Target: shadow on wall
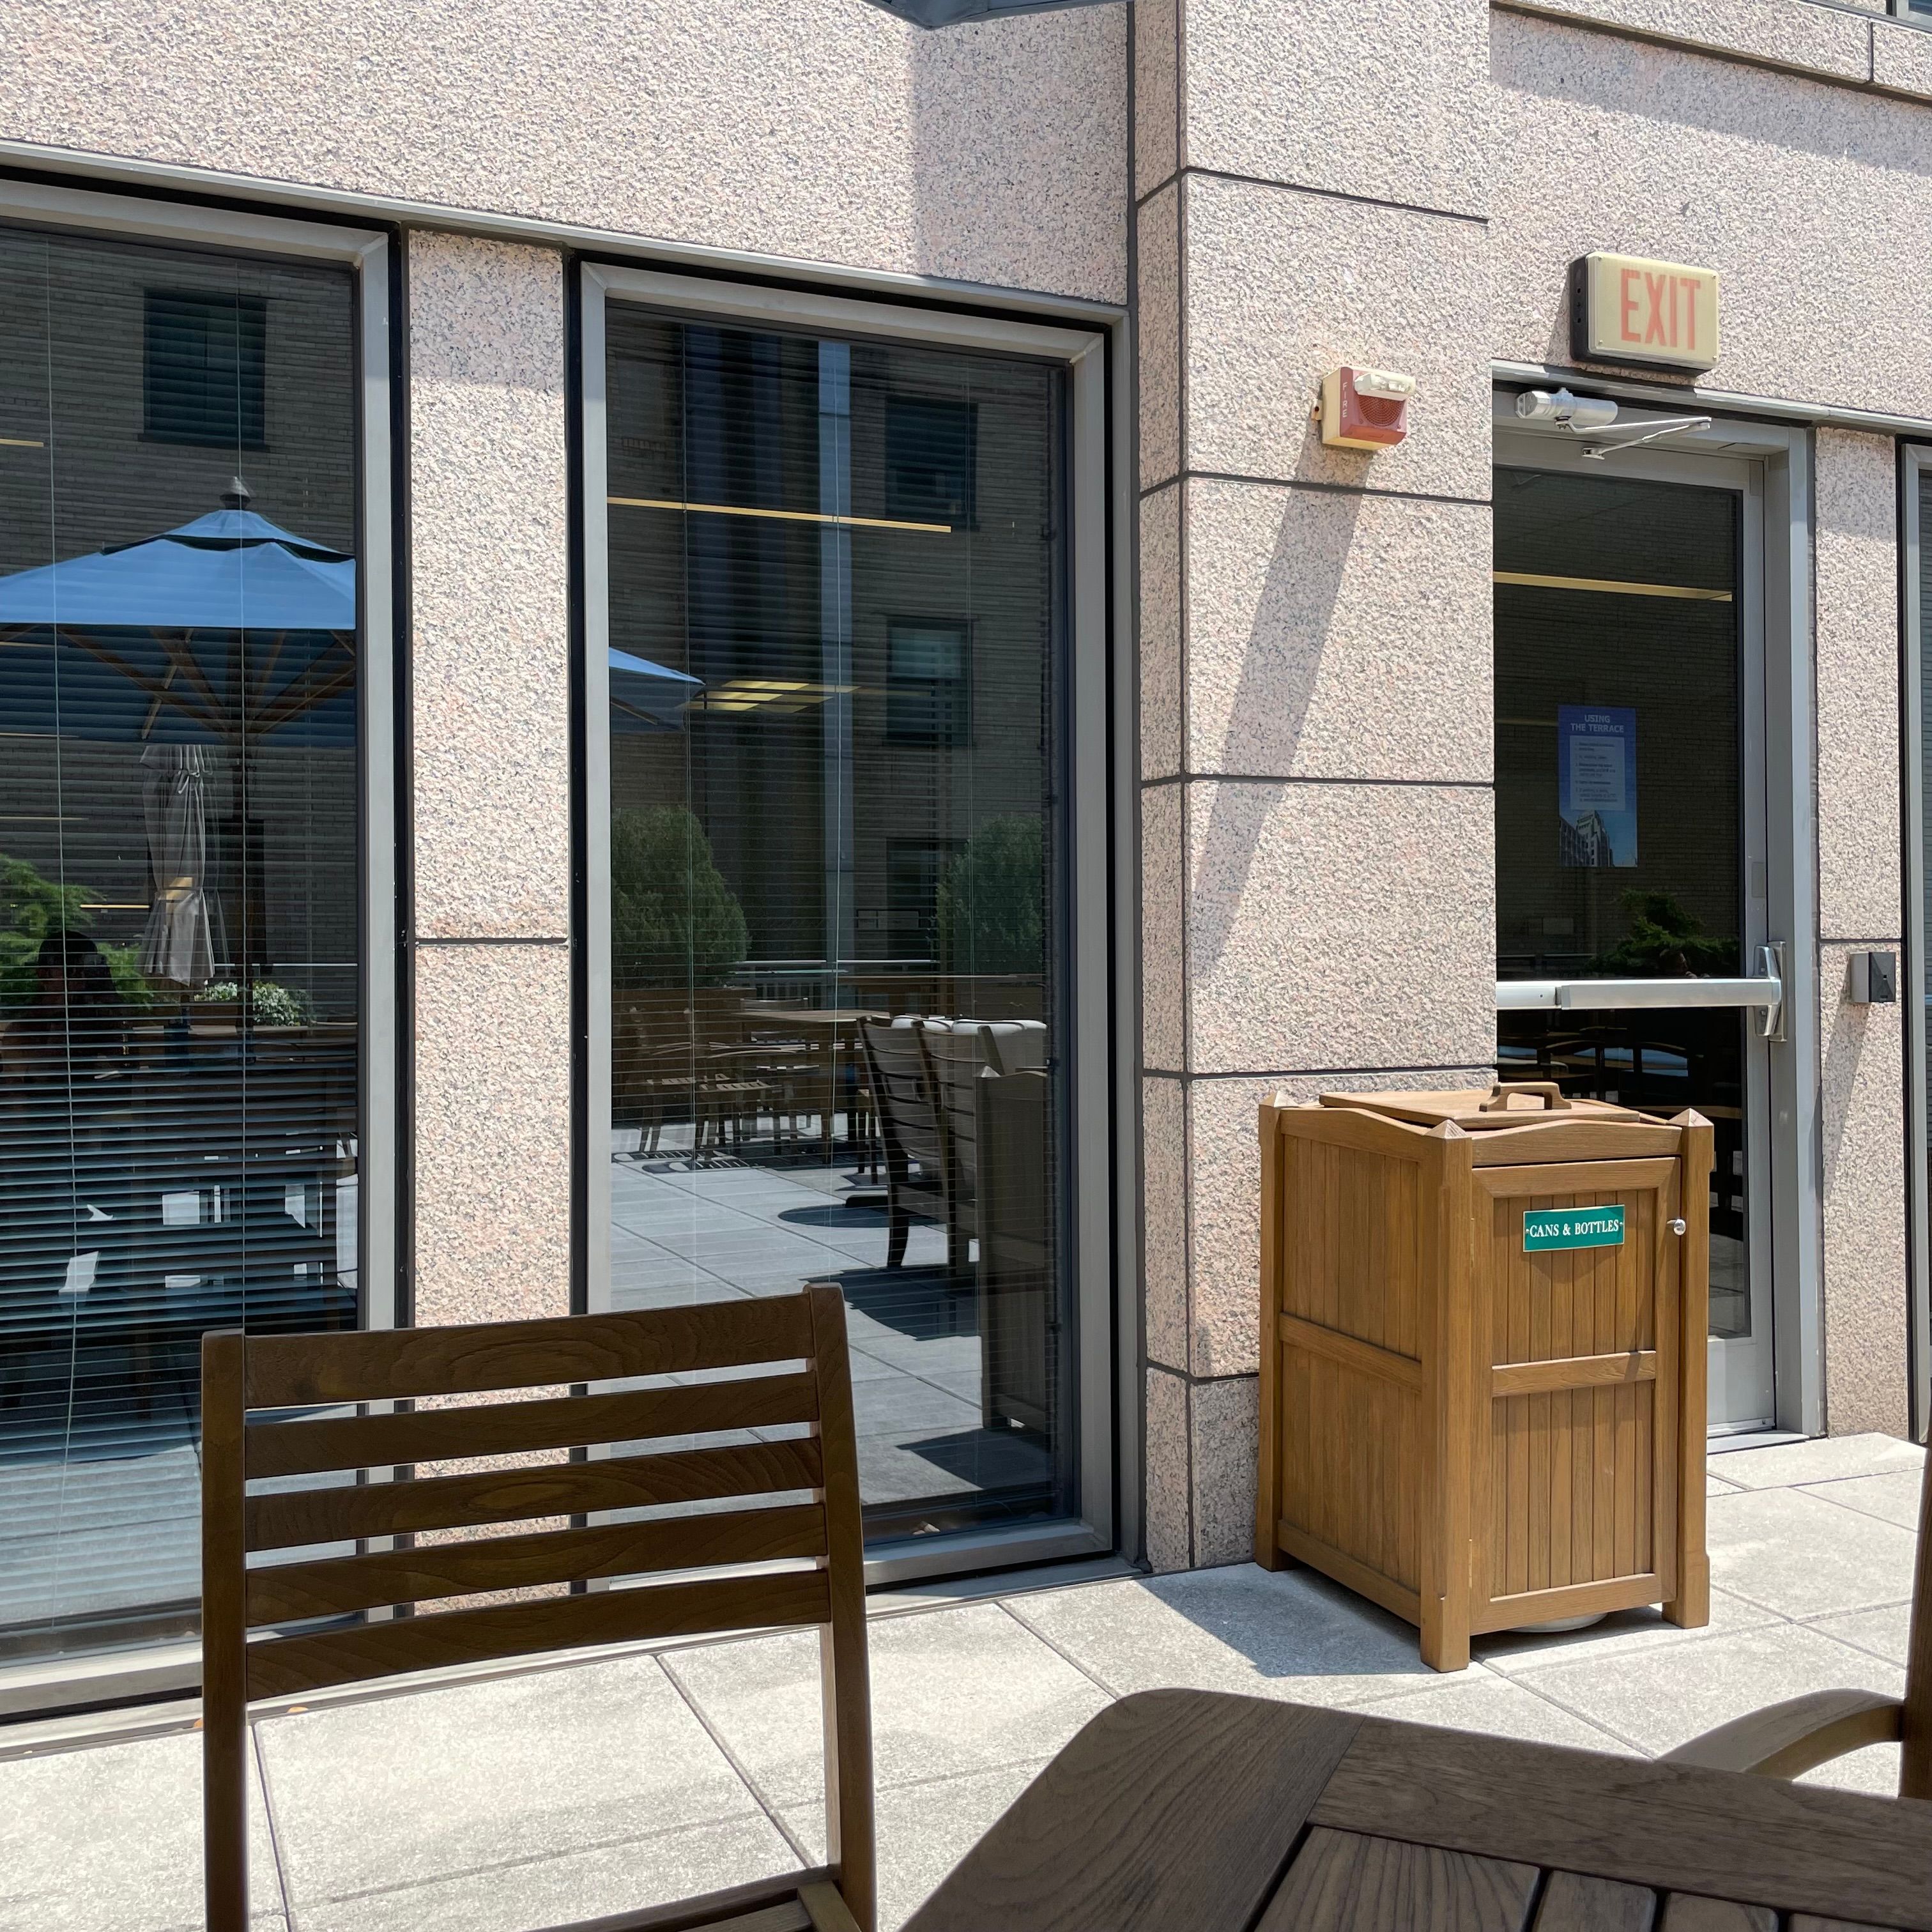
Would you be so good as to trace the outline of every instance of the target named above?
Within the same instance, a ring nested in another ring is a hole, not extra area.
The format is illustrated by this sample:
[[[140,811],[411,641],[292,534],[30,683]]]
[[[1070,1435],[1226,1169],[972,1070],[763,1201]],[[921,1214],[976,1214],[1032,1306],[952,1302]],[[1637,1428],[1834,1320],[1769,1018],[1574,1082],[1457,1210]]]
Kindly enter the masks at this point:
[[[1870,1030],[1873,1006],[1849,1004],[1850,957],[1844,959],[1835,1000],[1828,1000],[1828,1030],[1821,1057],[1824,1074],[1820,1101],[1822,1183],[1826,1200],[1832,1198],[1838,1188],[1839,1164],[1844,1153],[1847,1127],[1860,1082],[1861,1066]]]
[[[1125,302],[1130,162],[1126,83],[1132,8],[1107,4],[908,33],[910,138],[916,260],[927,274],[1113,302]]]
[[[1364,500],[1353,492],[1282,492],[1276,541],[1244,651],[1238,688],[1228,712],[1228,742],[1207,748],[1211,770],[1258,775],[1294,771]],[[1207,979],[1217,970],[1241,906],[1273,795],[1249,784],[1218,785],[1187,881],[1189,971]],[[1232,742],[1251,734],[1256,721],[1265,721],[1265,743]],[[1196,763],[1184,722],[1183,763],[1191,770]],[[1192,854],[1183,854],[1184,868],[1191,866]],[[1319,441],[1312,424],[1306,434]]]

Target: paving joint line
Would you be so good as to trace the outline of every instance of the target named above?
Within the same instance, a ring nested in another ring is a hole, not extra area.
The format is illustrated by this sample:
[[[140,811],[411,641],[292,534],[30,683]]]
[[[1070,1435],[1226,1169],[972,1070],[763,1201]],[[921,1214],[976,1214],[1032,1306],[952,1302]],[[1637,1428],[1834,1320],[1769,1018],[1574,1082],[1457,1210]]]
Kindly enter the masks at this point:
[[[332,1905],[403,1894],[432,1886],[448,1884],[466,1879],[486,1877],[492,1874],[530,1868],[559,1860],[652,1844],[685,1832],[730,1823],[733,1814],[717,1818],[692,1820],[646,1832],[599,1839],[572,1846],[522,1853],[488,1864],[442,1870],[430,1876],[408,1879],[392,1884],[368,1886],[328,1896],[320,1903]],[[748,1819],[756,1815],[755,1812],[735,1815]]]
[[[807,1856],[803,1845],[782,1818],[772,1802],[767,1798],[760,1784],[740,1760],[692,1694],[670,1668],[662,1662],[661,1654],[658,1665],[662,1675],[686,1706],[797,1859],[801,1869],[810,1869],[815,1862]],[[829,1808],[831,1794],[824,1795]]]
[[[1653,1760],[1661,1755],[1610,1724],[1589,1714],[1534,1684],[1524,1682],[1520,1687],[1553,1708],[1558,1710],[1590,1729],[1624,1744],[1643,1760]],[[1678,1647],[1667,1645],[1666,1648]]]
[[[1014,1621],[1103,1693],[1112,1701],[1119,1701],[1123,1694],[1042,1630],[1031,1622],[1007,1600],[997,1598],[993,1600]]]
[[[261,1751],[259,1733],[253,1725],[248,1725],[246,1732],[250,1757],[254,1767],[256,1783],[260,1792],[285,1926],[293,1932],[296,1921],[282,1842],[269,1790],[266,1764]]]

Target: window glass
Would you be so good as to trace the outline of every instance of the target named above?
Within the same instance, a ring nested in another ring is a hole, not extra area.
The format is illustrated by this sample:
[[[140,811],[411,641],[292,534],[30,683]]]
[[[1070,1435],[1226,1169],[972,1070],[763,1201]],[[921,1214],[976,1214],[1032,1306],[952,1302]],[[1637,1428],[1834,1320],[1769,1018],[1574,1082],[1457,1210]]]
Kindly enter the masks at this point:
[[[351,283],[347,270],[0,227],[0,1656],[73,1649],[192,1631],[198,1588],[198,1340],[210,1325],[312,1330],[356,1320],[358,963],[356,563]]]
[[[265,305],[260,298],[152,289],[145,292],[146,352],[146,434],[153,440],[259,448],[263,440],[266,412]]]
[[[968,628],[963,624],[893,623],[888,625],[886,739],[892,743],[964,746],[970,742],[971,689]]]
[[[686,323],[618,306],[609,320],[612,1297],[620,1307],[840,1286],[850,1310],[862,1492],[875,1539],[1070,1514],[1074,1490],[1070,1280],[1065,1260],[1064,891],[1060,745],[1064,656],[1064,377],[1057,367],[1016,358]]]

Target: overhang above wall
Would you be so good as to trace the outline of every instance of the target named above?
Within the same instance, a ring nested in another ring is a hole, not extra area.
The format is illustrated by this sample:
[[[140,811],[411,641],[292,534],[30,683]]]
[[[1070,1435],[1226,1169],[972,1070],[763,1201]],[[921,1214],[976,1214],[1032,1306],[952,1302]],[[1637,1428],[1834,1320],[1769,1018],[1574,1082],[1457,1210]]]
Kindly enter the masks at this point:
[[[934,28],[976,20],[1066,10],[1078,6],[1108,4],[1108,0],[871,0],[871,3],[922,28]]]

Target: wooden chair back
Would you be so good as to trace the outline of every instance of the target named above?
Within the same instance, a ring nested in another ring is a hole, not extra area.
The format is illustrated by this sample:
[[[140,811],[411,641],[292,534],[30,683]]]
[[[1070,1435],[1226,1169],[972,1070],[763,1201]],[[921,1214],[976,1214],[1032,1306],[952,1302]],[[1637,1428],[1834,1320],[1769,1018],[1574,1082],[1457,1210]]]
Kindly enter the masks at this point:
[[[266,1336],[210,1331],[202,1344],[204,1791],[208,1932],[248,1932],[246,1709],[253,1700],[290,1698],[346,1682],[576,1646],[754,1628],[818,1626],[822,1634],[828,1866],[778,1886],[835,1886],[860,1928],[874,1922],[874,1841],[861,1520],[844,1305],[837,1288],[814,1285],[803,1294],[554,1319],[390,1331]],[[672,1574],[671,1580],[370,1619],[364,1613],[481,1594]],[[532,1522],[697,1502],[719,1505],[704,1513],[531,1530]],[[800,1425],[799,1435],[700,1448],[665,1445],[664,1438]],[[360,1553],[251,1568],[248,1553],[350,1541]],[[523,1530],[406,1547],[417,1532],[519,1525]],[[249,1480],[338,1476],[330,1486],[248,1495]],[[529,1390],[536,1398],[395,1410],[394,1405]],[[483,1456],[494,1466],[476,1474],[416,1474],[416,1467]],[[391,1412],[291,1418],[273,1412],[369,1405]],[[720,1379],[637,1387],[639,1379],[736,1370]],[[374,1480],[341,1485],[343,1472],[368,1472]]]

